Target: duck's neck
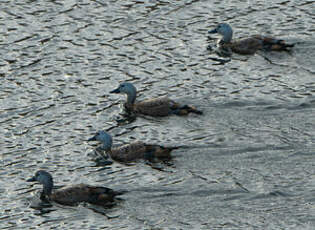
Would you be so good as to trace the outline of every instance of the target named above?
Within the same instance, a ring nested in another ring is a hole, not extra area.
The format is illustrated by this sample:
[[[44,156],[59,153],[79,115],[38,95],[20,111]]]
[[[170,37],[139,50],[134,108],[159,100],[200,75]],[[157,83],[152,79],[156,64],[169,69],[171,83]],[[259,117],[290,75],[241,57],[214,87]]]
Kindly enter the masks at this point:
[[[230,43],[232,40],[233,32],[231,29],[230,31],[226,31],[221,40],[225,43]]]
[[[43,184],[43,189],[41,195],[41,199],[43,200],[47,200],[47,196],[48,197],[51,195],[53,187],[53,181],[48,181]]]
[[[136,97],[136,92],[129,92],[127,95],[127,104],[132,105],[135,103]]]
[[[111,144],[110,146],[107,144],[103,144],[102,149],[106,152],[110,152],[111,150]]]
[[[107,152],[111,151],[112,143],[111,139],[108,139],[104,140],[102,145],[101,146],[102,150],[106,152]]]

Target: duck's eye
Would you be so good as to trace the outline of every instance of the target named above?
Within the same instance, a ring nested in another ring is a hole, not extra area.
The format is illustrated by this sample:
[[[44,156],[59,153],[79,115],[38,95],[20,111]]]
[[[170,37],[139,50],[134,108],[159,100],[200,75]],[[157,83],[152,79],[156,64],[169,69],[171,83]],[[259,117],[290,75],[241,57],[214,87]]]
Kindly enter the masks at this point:
[[[126,87],[124,86],[126,85],[121,85],[122,88]]]

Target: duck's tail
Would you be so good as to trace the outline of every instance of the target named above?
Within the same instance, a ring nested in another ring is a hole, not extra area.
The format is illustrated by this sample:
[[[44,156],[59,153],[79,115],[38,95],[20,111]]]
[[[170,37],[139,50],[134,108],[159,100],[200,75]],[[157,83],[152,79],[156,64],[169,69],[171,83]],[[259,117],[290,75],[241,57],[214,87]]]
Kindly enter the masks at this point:
[[[162,149],[164,149],[170,151],[175,150],[181,148],[178,146],[167,146],[169,147],[162,146],[158,146]]]
[[[294,47],[295,44],[291,43],[287,43],[283,40],[278,39],[270,37],[266,37],[262,36],[260,38],[263,42],[263,47],[268,50],[277,51],[289,51],[290,49],[290,48]]]
[[[272,44],[271,46],[271,50],[276,51],[289,51],[290,49],[290,48],[294,47],[295,44],[289,44],[287,43],[283,40],[277,40],[279,41],[275,44]]]
[[[171,158],[171,154],[170,154],[172,150],[174,150],[180,148],[175,146],[171,147],[167,147],[159,145],[145,145],[146,147],[146,152],[144,156],[144,158],[150,160],[156,157],[159,158]]]
[[[180,115],[186,115],[190,113],[194,113],[200,115],[204,114],[203,113],[202,111],[198,110],[193,106],[187,105],[185,105],[181,107],[175,111],[175,114]]]
[[[126,190],[114,190],[106,187],[96,186],[88,186],[89,191],[92,196],[94,195],[95,196],[104,195],[106,197],[113,197],[121,195],[127,192]]]
[[[114,196],[119,196],[124,194],[128,192],[127,190],[117,190],[113,191],[113,193]]]
[[[126,191],[120,190],[116,191],[109,188],[103,187],[93,186],[89,186],[88,188],[89,193],[87,194],[89,195],[88,202],[93,204],[105,206],[113,204],[113,203],[117,198],[115,197],[123,194],[127,192]]]

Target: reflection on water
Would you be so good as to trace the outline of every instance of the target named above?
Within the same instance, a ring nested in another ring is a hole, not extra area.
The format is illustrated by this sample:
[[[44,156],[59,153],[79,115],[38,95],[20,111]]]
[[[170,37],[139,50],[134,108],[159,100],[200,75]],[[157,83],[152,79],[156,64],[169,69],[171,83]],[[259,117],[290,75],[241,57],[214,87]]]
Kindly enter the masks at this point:
[[[228,4],[223,1],[153,1],[147,2],[131,1],[81,1],[2,1],[0,20],[0,66],[1,88],[0,92],[1,154],[1,210],[0,228],[69,228],[150,229],[163,228],[186,229],[237,229],[250,228],[273,229],[310,229],[314,224],[313,198],[314,172],[313,158],[315,137],[314,98],[315,49],[311,1],[303,0],[298,2],[280,1],[235,1]],[[73,208],[54,206],[38,210],[33,208],[32,201],[37,190],[25,182],[40,167],[55,175],[57,184],[87,183],[128,191],[121,202],[112,208],[102,209],[83,204]],[[229,60],[208,52],[207,31],[219,22],[226,22],[232,25],[238,38],[253,34],[269,34],[297,44],[291,52],[262,52],[249,56],[233,55]],[[96,148],[85,141],[94,131],[103,129],[111,132],[117,145],[139,140],[148,143],[183,147],[173,152],[173,160],[166,162],[139,162],[127,165],[105,161],[99,164],[93,152]],[[131,81],[139,91],[139,100],[165,95],[184,103],[191,103],[205,113],[201,116],[154,118],[144,116],[124,117],[121,102],[126,99],[108,93],[122,81]]]

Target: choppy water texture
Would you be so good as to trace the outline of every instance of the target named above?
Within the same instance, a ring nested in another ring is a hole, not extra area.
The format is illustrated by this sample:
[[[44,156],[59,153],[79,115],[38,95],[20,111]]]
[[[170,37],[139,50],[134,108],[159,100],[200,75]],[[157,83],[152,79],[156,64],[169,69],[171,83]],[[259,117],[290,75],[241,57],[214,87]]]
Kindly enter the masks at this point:
[[[0,229],[54,228],[63,229],[252,229],[312,229],[315,225],[315,115],[315,36],[314,1],[239,1],[105,1],[101,0],[61,1],[10,1],[2,0],[0,4],[0,45],[1,109],[0,113],[1,133],[0,204],[1,208]],[[129,191],[115,207],[108,209],[85,205],[73,208],[58,206],[39,210],[31,207],[35,194],[42,187],[24,181],[40,168],[50,171],[58,185],[83,182]],[[85,141],[100,129],[110,130],[116,144],[126,143],[136,139],[151,143],[187,146],[173,152],[174,158],[167,164],[156,162],[153,168],[146,161],[127,166],[117,163],[107,166],[98,166],[91,156],[95,147]],[[292,52],[270,53],[259,52],[252,56],[234,55],[229,63],[219,65],[208,57],[216,57],[207,50],[207,31],[219,22],[228,22],[233,26],[235,38],[253,34],[270,34],[297,44]],[[124,97],[108,93],[124,80],[133,82],[140,91],[140,98],[163,95],[192,104],[204,111],[204,116],[157,118],[138,117],[135,121],[120,123],[122,108],[120,104]]]

